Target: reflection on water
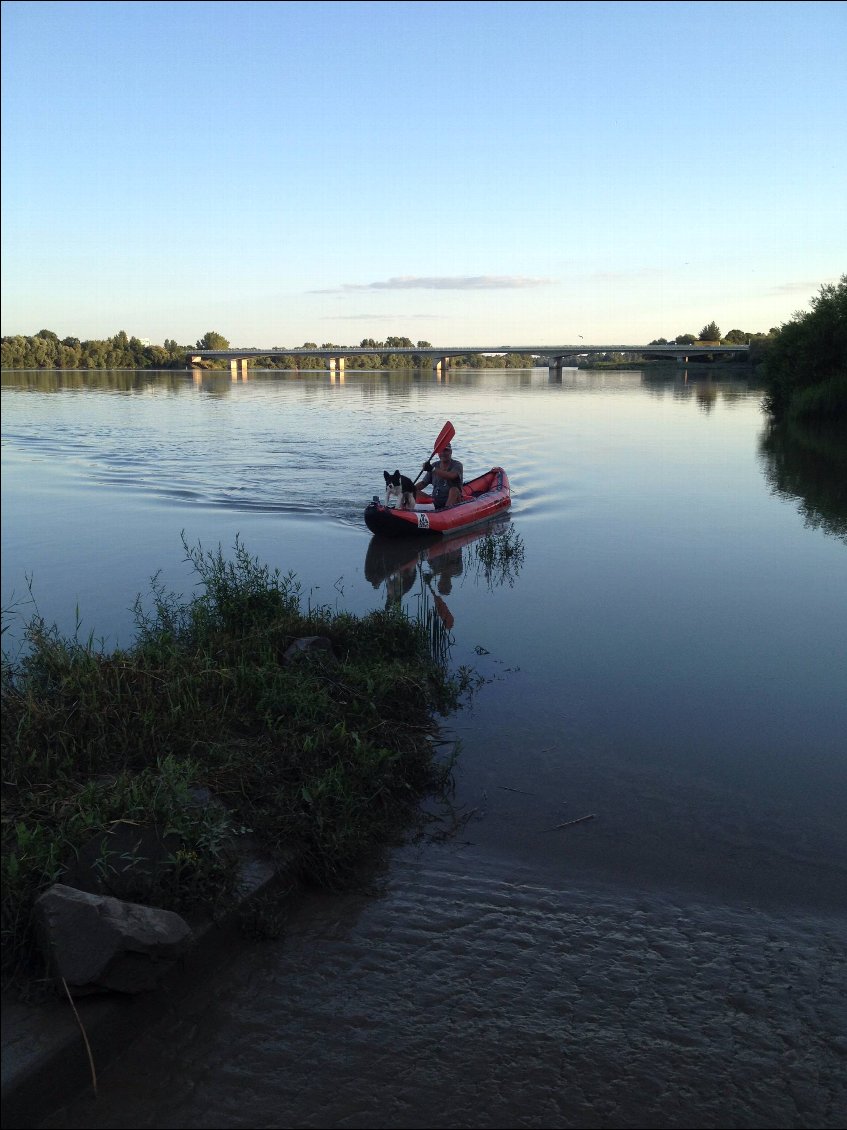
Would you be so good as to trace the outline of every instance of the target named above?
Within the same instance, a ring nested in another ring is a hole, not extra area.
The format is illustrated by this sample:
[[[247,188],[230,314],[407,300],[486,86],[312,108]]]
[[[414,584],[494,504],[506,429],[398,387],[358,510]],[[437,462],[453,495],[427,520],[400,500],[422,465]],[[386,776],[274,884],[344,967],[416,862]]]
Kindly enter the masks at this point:
[[[513,586],[523,564],[524,548],[522,539],[514,530],[510,516],[499,515],[490,521],[465,532],[440,539],[414,537],[401,539],[373,535],[366,551],[364,574],[375,590],[385,585],[385,609],[400,608],[405,601],[428,632],[433,654],[445,662],[450,658],[456,617],[446,598],[452,595],[455,581],[467,578],[492,590],[501,585]]]
[[[762,438],[760,447],[766,479],[775,493],[787,499],[796,499],[806,527],[820,530],[847,542],[847,429],[843,423],[787,421],[769,426]]]
[[[694,400],[703,412],[710,413],[718,403],[728,404],[739,403],[749,398],[752,389],[749,370],[722,365],[719,371],[703,372],[703,366],[693,366],[680,371],[648,370],[639,375],[645,388],[653,395],[661,398],[670,395],[676,400]]]
[[[452,594],[454,581],[463,576],[471,576],[475,583],[483,582],[491,589],[504,584],[513,586],[523,564],[524,550],[522,539],[514,531],[509,517],[498,517],[462,534],[437,540],[418,538],[401,539],[373,536],[368,546],[364,569],[366,578],[375,589],[385,584],[385,607],[398,606],[412,594],[417,580],[421,586],[416,596],[426,612],[431,601],[443,625],[450,631],[454,627],[455,618],[444,598]]]
[[[182,370],[2,370],[2,387],[33,391],[41,393],[57,393],[69,391],[92,391],[139,392],[157,390],[173,392],[190,390],[193,385],[191,373]],[[229,375],[218,372],[203,375],[204,379],[208,376],[211,383],[224,378],[230,383]]]

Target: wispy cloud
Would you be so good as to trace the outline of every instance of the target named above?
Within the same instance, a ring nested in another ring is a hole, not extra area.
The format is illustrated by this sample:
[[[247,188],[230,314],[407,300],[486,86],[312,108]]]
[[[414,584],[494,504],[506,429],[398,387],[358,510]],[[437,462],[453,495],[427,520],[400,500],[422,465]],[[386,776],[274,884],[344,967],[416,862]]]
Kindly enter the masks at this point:
[[[811,296],[819,291],[821,284],[820,280],[813,281],[791,282],[778,285],[771,288],[768,293],[772,295],[789,295],[801,293]],[[827,282],[837,282],[835,278],[823,281]]]
[[[311,293],[341,293],[353,291],[380,290],[487,290],[520,289],[552,285],[553,279],[536,277],[483,275],[479,276],[400,276],[364,284],[343,284],[338,288],[316,291]]]
[[[442,315],[424,314],[389,314],[357,313],[356,314],[334,315],[326,315],[322,320],[335,320],[386,321],[394,322],[400,319],[405,321],[414,320],[443,320]]]

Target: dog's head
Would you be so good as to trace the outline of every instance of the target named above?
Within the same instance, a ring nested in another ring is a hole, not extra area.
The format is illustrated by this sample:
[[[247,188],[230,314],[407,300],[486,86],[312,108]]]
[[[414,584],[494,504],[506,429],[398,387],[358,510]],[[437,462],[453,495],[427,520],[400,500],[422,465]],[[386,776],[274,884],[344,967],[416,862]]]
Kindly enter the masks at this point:
[[[386,487],[393,487],[400,488],[402,476],[398,469],[392,474],[386,471],[383,472],[386,485]]]

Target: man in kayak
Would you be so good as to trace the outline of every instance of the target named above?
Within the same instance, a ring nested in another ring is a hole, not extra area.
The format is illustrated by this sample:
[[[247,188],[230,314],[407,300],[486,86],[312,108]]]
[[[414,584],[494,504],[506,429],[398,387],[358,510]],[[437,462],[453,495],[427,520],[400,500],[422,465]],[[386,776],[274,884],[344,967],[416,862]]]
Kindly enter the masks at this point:
[[[431,483],[433,487],[432,496],[435,509],[438,510],[456,505],[461,499],[461,491],[463,483],[463,466],[461,462],[452,458],[452,448],[449,442],[439,451],[439,461],[435,463],[426,462],[421,467],[426,473],[420,485],[424,487]]]

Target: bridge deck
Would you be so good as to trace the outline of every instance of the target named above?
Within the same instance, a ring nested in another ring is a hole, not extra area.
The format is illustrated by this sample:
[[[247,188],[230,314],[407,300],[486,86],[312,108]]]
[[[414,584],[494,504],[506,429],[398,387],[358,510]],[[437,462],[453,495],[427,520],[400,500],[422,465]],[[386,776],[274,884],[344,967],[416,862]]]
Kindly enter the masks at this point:
[[[424,347],[336,347],[296,348],[207,350],[199,349],[190,351],[189,358],[232,360],[278,356],[336,358],[380,354],[420,356],[439,358],[473,355],[529,354],[545,358],[603,353],[664,354],[675,357],[702,354],[744,354],[749,352],[749,345],[686,345],[676,344],[654,345],[633,345],[629,344],[589,345],[580,343],[565,345],[531,345]]]

